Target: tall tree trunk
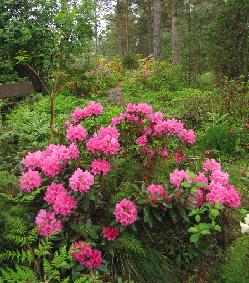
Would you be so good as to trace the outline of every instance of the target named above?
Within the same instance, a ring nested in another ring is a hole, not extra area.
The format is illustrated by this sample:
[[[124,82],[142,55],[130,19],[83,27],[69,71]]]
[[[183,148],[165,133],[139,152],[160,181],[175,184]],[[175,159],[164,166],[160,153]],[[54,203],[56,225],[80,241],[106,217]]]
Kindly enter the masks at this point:
[[[154,6],[153,25],[153,55],[156,60],[160,58],[160,32],[161,14],[161,0],[154,0]]]
[[[125,34],[124,24],[123,19],[124,21],[123,1],[121,0],[117,0],[116,5],[115,23],[116,27],[117,39],[118,52],[120,57],[123,57],[125,53],[125,47],[126,49],[125,42]]]
[[[126,53],[130,52],[129,51],[129,0],[126,0],[126,4],[125,17],[125,23],[126,39]]]
[[[178,0],[173,0],[172,5],[172,63],[175,64],[179,64],[180,62],[180,41],[178,33],[178,17],[177,12],[178,4]]]
[[[148,47],[148,55],[151,55],[153,51],[152,48],[152,30],[153,32],[152,27],[152,4],[151,0],[147,0],[148,15],[147,26],[147,31],[148,41],[147,39],[148,44],[147,49]]]
[[[98,52],[98,26],[97,11],[98,8],[97,7],[98,3],[97,0],[94,0],[94,22],[95,38],[95,54],[97,58]]]

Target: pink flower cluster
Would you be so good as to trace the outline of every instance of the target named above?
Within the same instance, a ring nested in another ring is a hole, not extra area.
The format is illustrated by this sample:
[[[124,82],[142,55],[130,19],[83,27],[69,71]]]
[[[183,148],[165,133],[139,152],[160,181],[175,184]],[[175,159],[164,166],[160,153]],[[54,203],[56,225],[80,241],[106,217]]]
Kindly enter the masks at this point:
[[[157,123],[154,127],[154,132],[160,136],[161,136],[165,134],[170,135],[177,135],[181,141],[185,142],[189,144],[193,144],[195,142],[196,138],[194,131],[192,130],[187,131],[184,127],[184,125],[182,122],[175,119],[167,119],[169,120],[164,120]]]
[[[91,269],[96,269],[100,267],[102,263],[102,256],[101,251],[97,250],[95,250],[88,244],[82,241],[78,241],[74,243],[72,247],[72,255],[78,262],[86,267],[86,268]]]
[[[135,124],[138,127],[137,132],[140,134],[136,140],[136,144],[140,146],[142,151],[147,155],[154,156],[159,155],[168,158],[169,154],[169,151],[164,151],[164,147],[157,149],[153,146],[148,145],[155,140],[161,140],[166,137],[172,136],[176,136],[183,142],[188,144],[192,144],[195,142],[196,138],[194,131],[185,129],[183,122],[179,121],[175,119],[170,119],[164,120],[163,113],[161,112],[154,112],[151,106],[145,103],[133,104],[129,103],[127,107],[125,112],[121,113],[119,117],[112,118],[112,125],[118,125],[121,123],[126,121]],[[185,155],[179,152],[174,155],[174,159],[179,163],[183,163]],[[160,146],[160,142],[156,144]],[[129,127],[129,123],[127,124]]]
[[[38,171],[32,171],[30,168],[27,172],[23,173],[19,180],[20,186],[24,192],[29,192],[34,189],[40,187],[42,183],[42,179]]]
[[[137,220],[137,208],[135,204],[131,201],[126,199],[123,199],[123,200],[116,204],[114,214],[117,222],[120,222],[122,226],[127,226],[133,223]]]
[[[47,189],[45,193],[44,199],[49,205],[53,206],[53,208],[56,214],[61,214],[59,215],[66,216],[71,215],[74,209],[77,208],[77,203],[73,197],[68,195],[67,191],[63,185],[61,184],[52,183]]]
[[[81,194],[85,193],[89,191],[91,186],[94,184],[94,177],[90,172],[81,170],[82,169],[78,168],[69,179],[69,184],[72,189],[72,190],[80,192]]]
[[[118,130],[113,126],[109,126],[107,127],[101,127],[98,132],[94,134],[92,138],[88,140],[86,144],[87,150],[88,150],[95,154],[98,153],[103,153],[107,155],[113,155],[117,154],[120,148],[120,145],[118,140],[119,134]]]
[[[205,161],[203,166],[204,172],[201,172],[192,179],[189,176],[189,172],[187,171],[177,169],[170,174],[170,183],[179,189],[181,184],[184,180],[189,183],[201,183],[205,185],[199,187],[196,192],[194,196],[196,199],[195,203],[199,206],[205,201],[210,202],[214,205],[219,202],[220,204],[225,205],[232,208],[236,208],[240,206],[240,198],[239,194],[233,186],[229,184],[229,175],[221,170],[221,166],[218,162],[213,159],[209,159]],[[192,196],[190,200],[193,200]]]
[[[86,107],[82,109],[80,108],[76,108],[74,112],[72,113],[71,117],[73,121],[77,123],[86,118],[88,118],[94,116],[101,115],[103,111],[103,107],[101,103],[90,102]]]
[[[62,229],[62,227],[61,220],[55,218],[55,212],[53,211],[48,211],[44,209],[41,209],[36,217],[35,222],[38,227],[39,234],[42,236],[48,236],[56,232],[60,232]]]
[[[101,174],[101,173],[105,176],[107,175],[110,170],[111,167],[109,162],[107,160],[101,159],[95,159],[91,164],[91,172],[95,175]]]
[[[163,186],[161,185],[150,184],[152,185],[148,186],[146,190],[148,195],[149,195],[151,201],[153,202],[157,202],[161,200],[162,201],[169,202],[173,199],[166,196],[169,194],[167,191],[165,191]]]
[[[115,227],[104,227],[102,230],[102,236],[109,241],[115,241],[119,235],[120,233],[120,232],[119,228]]]
[[[78,142],[84,140],[87,136],[88,134],[86,130],[79,124],[74,126],[75,125],[70,124],[67,130],[67,134],[66,135],[67,139],[71,142]]]
[[[70,160],[77,159],[79,156],[79,152],[77,147],[73,142],[69,147],[63,146],[65,145],[60,145],[50,144],[43,152],[39,151],[31,153],[29,152],[27,156],[23,158],[22,162],[27,168],[32,170],[36,169],[40,169],[45,175],[49,177],[53,177],[61,172],[62,169],[67,165]]]

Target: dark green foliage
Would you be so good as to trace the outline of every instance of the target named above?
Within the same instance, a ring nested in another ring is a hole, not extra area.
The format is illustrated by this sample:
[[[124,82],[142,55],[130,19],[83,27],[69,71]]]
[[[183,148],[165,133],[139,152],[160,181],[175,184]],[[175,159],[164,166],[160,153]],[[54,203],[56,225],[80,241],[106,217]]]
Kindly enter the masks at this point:
[[[218,153],[228,154],[233,155],[235,152],[237,141],[237,137],[236,135],[229,126],[225,124],[220,124],[222,125],[215,125],[207,130],[206,134],[202,139],[201,143],[201,147],[203,150],[208,149]]]
[[[125,55],[122,60],[122,64],[124,68],[128,70],[137,69],[139,65],[139,63],[138,59],[139,59],[137,55],[133,53],[129,53],[125,54]]]
[[[228,0],[230,1],[225,1],[217,8],[215,20],[212,22],[209,33],[209,49],[211,65],[218,77],[227,76],[230,78],[234,78],[243,75],[248,79],[249,68],[249,64],[248,60],[249,52],[248,44],[249,40],[248,19],[249,9],[249,2],[246,0]]]

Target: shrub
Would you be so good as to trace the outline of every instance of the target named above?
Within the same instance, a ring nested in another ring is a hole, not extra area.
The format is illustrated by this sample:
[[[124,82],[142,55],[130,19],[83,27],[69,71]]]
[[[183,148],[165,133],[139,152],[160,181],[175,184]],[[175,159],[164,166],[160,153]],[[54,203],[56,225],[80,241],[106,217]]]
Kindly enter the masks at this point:
[[[132,53],[127,53],[122,60],[122,64],[124,68],[128,70],[137,69],[139,65],[138,56],[136,54]]]
[[[19,167],[22,173],[19,182],[20,189],[15,192],[15,196],[1,193],[6,200],[28,204],[25,223],[20,219],[20,227],[16,230],[17,223],[12,223],[14,229],[4,230],[8,240],[21,244],[25,248],[16,250],[10,249],[2,252],[2,258],[19,259],[20,264],[14,270],[12,265],[6,264],[2,270],[2,278],[21,278],[18,280],[43,280],[42,278],[59,281],[68,277],[76,279],[80,271],[99,270],[99,275],[106,279],[110,276],[115,281],[122,273],[125,280],[131,278],[139,282],[144,282],[144,273],[149,283],[157,277],[157,282],[177,281],[174,271],[172,260],[165,255],[172,247],[175,236],[181,231],[185,231],[182,241],[186,241],[190,237],[190,241],[196,244],[213,232],[221,230],[220,221],[224,207],[237,208],[240,203],[240,198],[234,187],[229,184],[229,175],[221,170],[221,165],[214,160],[206,160],[202,172],[194,173],[183,168],[184,159],[176,158],[175,152],[183,151],[195,142],[195,134],[193,130],[187,130],[182,122],[174,119],[164,119],[162,112],[153,112],[152,107],[146,103],[136,104],[128,104],[126,110],[117,117],[113,117],[110,125],[103,127],[102,120],[97,118],[104,112],[101,103],[90,102],[85,108],[76,108],[67,122],[67,136],[61,140],[64,144],[50,144],[43,151],[30,152],[23,158]],[[166,173],[158,177],[154,174],[157,163],[167,166],[168,162],[181,169],[170,170],[169,179]],[[170,235],[166,243],[161,236],[165,231],[167,225]],[[27,255],[27,247],[32,250]],[[3,221],[8,222],[8,217]],[[34,229],[33,222],[37,225]]]

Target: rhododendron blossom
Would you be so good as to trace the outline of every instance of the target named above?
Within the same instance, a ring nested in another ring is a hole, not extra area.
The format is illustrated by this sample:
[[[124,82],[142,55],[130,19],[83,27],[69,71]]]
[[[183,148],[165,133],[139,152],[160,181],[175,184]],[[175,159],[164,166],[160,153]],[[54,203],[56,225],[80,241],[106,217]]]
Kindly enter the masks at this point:
[[[168,201],[167,202],[172,200],[171,198],[167,198],[168,192],[165,191],[162,185],[157,185],[153,184],[149,186],[148,186],[146,190],[151,200],[151,201],[156,202],[160,199],[160,200],[164,201]]]
[[[185,154],[182,152],[177,152],[175,153],[174,153],[173,157],[176,162],[179,163],[183,163],[185,158]]]
[[[61,220],[55,218],[55,212],[53,211],[48,211],[44,209],[41,209],[36,217],[35,222],[38,227],[38,231],[41,236],[48,236],[56,232],[60,232],[62,229],[62,227]]]
[[[113,155],[118,153],[120,146],[118,139],[119,135],[119,133],[115,126],[109,126],[107,127],[101,127],[98,133],[95,133],[91,139],[89,139],[86,145],[87,149],[88,150],[95,154],[97,153],[101,153],[101,152],[107,155]]]
[[[143,135],[139,137],[136,142],[138,145],[142,146],[146,145],[146,144],[148,141],[146,135]]]
[[[101,251],[97,250],[95,250],[88,244],[82,241],[77,241],[79,242],[75,242],[72,247],[72,255],[78,262],[86,267],[86,268],[91,269],[96,269],[100,267],[102,263],[102,256]]]
[[[41,151],[37,151],[32,153],[30,152],[28,153],[24,159],[23,157],[22,163],[29,169],[33,170],[41,166],[42,154],[42,152]]]
[[[45,193],[44,200],[50,205],[52,205],[54,210],[56,214],[59,214],[65,216],[70,215],[77,206],[77,203],[73,197],[68,195],[67,191],[63,185],[62,184],[58,184],[52,183],[47,189]]]
[[[203,166],[203,170],[206,172],[219,171],[221,170],[221,166],[216,160],[212,159],[208,159],[204,162]]]
[[[101,173],[105,176],[107,175],[110,170],[111,167],[109,162],[107,160],[101,159],[95,159],[91,164],[91,172],[95,175],[101,174]]]
[[[40,187],[42,183],[42,179],[38,171],[32,171],[30,168],[27,172],[23,173],[19,180],[20,186],[23,191],[28,192],[29,192],[34,189]]]
[[[123,200],[116,204],[114,214],[117,222],[121,223],[122,226],[127,226],[133,223],[137,220],[137,208],[135,204],[131,201],[126,199],[123,199]]]
[[[90,172],[81,170],[82,169],[78,168],[69,179],[69,184],[71,188],[75,191],[79,191],[81,193],[85,193],[89,191],[91,186],[94,184],[94,177]]]
[[[86,138],[88,134],[86,130],[79,124],[75,126],[71,125],[69,125],[66,136],[69,141],[74,142],[78,142],[84,140]]]
[[[189,177],[188,172],[184,170],[180,170],[176,169],[174,172],[170,173],[170,183],[175,186],[178,187],[180,187],[181,183],[185,180],[184,179],[188,182],[191,182],[191,179]]]
[[[103,237],[109,241],[114,241],[116,240],[120,233],[120,232],[119,228],[115,227],[105,227],[102,229],[102,233],[101,233]]]
[[[101,103],[90,102],[86,107],[82,109],[80,108],[76,108],[72,114],[71,117],[73,121],[77,123],[86,118],[93,116],[101,115],[103,111],[103,107]]]

